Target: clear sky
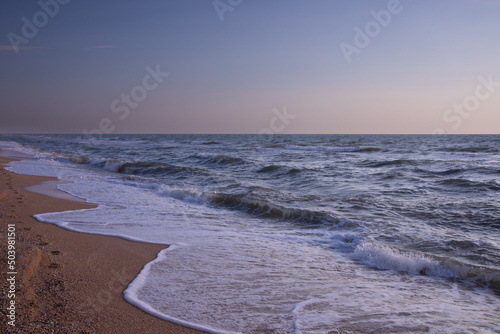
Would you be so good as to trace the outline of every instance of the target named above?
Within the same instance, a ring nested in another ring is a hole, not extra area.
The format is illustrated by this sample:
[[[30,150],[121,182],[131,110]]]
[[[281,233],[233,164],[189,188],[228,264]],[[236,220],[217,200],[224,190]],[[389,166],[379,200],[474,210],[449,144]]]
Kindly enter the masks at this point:
[[[0,16],[0,132],[81,133],[85,131],[120,133],[422,133],[500,133],[500,1],[494,0],[281,0],[148,0],[142,1],[120,0],[99,1],[93,0],[3,0]]]

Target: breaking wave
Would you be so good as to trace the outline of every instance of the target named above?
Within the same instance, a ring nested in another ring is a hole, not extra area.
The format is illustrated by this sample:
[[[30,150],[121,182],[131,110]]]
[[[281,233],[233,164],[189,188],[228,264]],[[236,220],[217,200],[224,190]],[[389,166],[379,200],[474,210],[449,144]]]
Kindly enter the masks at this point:
[[[365,241],[357,245],[352,255],[357,260],[371,267],[383,270],[392,270],[406,273],[414,275],[425,275],[443,278],[451,278],[460,279],[473,282],[500,291],[500,270],[497,268],[469,264],[453,258],[437,256],[415,251],[403,251],[387,245]]]

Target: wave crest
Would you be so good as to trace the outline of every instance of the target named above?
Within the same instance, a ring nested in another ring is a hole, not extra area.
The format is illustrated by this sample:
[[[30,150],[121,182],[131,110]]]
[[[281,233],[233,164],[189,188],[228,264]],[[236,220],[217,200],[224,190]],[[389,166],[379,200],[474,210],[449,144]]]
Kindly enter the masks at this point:
[[[229,155],[222,154],[204,153],[200,153],[195,156],[198,158],[205,159],[207,162],[215,164],[241,164],[245,162],[242,158],[229,156]]]
[[[366,241],[357,245],[353,253],[353,257],[357,260],[371,267],[384,270],[392,270],[417,275],[425,275],[443,278],[451,278],[460,279],[491,287],[493,289],[500,289],[500,269],[484,266],[472,265],[461,261],[457,259],[440,257],[414,251],[404,251],[382,244],[376,244]]]
[[[334,153],[353,152],[374,152],[381,151],[381,149],[376,147],[339,147],[317,146],[304,146],[286,145],[284,150],[292,150],[309,151],[330,152]]]

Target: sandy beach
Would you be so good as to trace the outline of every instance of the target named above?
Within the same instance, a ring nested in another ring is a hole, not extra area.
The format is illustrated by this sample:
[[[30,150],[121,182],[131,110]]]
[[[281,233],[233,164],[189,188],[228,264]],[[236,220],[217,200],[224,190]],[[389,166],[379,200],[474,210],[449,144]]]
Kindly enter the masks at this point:
[[[123,297],[123,291],[142,269],[144,265],[155,258],[158,252],[167,245],[139,243],[113,237],[72,232],[51,224],[40,223],[31,216],[35,214],[49,212],[91,208],[89,204],[46,196],[23,189],[27,186],[55,180],[51,178],[13,174],[3,169],[4,165],[11,159],[0,158],[0,198],[1,241],[2,254],[0,261],[4,275],[14,269],[16,273],[6,278],[15,277],[9,282],[4,278],[2,286],[2,318],[0,332],[7,333],[201,333],[194,330],[156,318],[127,303]],[[8,269],[8,232],[15,234],[15,268]],[[8,310],[11,300],[15,300],[15,326],[9,325]],[[10,283],[15,283],[15,298],[6,298],[12,285]]]

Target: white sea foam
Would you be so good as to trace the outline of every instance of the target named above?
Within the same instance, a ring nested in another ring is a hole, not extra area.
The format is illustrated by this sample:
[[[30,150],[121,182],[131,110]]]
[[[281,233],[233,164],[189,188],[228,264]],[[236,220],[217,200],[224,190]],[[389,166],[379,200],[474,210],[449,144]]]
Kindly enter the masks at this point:
[[[107,160],[105,163],[103,168],[106,170],[113,172],[118,172],[119,170],[126,162],[118,160]]]
[[[375,244],[368,242],[363,242],[356,247],[353,257],[368,265],[380,269],[388,269],[405,272],[412,274],[424,274],[447,278],[456,277],[460,275],[447,268],[438,260],[420,253],[412,252],[405,252],[389,246],[381,244]]]
[[[46,157],[50,155],[51,154],[45,153],[43,153],[39,151],[22,145],[16,142],[12,141],[0,141],[0,148],[7,150],[17,151],[26,155],[29,157]]]
[[[166,196],[181,200],[187,202],[195,204],[201,204],[206,203],[207,199],[200,190],[193,188],[188,188],[182,187],[184,188],[174,186],[170,186],[162,184],[156,189],[156,193],[161,196]]]
[[[170,245],[170,247],[160,252],[155,260],[146,264],[139,274],[128,287],[124,292],[124,298],[130,303],[159,318],[185,326],[200,330],[205,332],[217,334],[232,334],[238,332],[227,331],[210,327],[201,325],[181,319],[173,317],[159,311],[146,302],[142,301],[142,297],[140,291],[148,288],[148,278],[151,271],[151,267],[157,263],[157,262],[168,261],[167,256],[167,252],[170,252],[181,246],[175,245]]]
[[[400,275],[392,277],[371,272],[357,270],[350,279],[347,277],[339,283],[339,287],[325,294],[313,297],[297,305],[293,311],[295,334],[350,333],[386,333],[390,332],[411,333],[498,333],[499,319],[495,314],[498,310],[498,303],[494,296],[465,288],[456,282],[438,281],[428,277]]]
[[[220,154],[212,153],[198,153],[196,156],[200,158],[212,158],[220,156]]]

